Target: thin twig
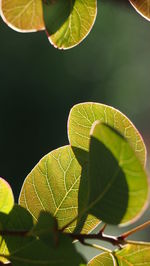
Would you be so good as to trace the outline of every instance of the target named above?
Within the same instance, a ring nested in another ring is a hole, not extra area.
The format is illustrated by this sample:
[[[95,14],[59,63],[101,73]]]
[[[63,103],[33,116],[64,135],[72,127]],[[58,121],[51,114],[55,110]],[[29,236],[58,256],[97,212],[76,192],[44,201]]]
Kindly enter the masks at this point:
[[[134,233],[135,233],[149,226],[150,226],[150,221],[149,221],[145,222],[145,223],[134,228],[122,234],[117,238],[121,239],[125,239]]]
[[[85,240],[92,239],[100,240],[111,243],[113,245],[118,246],[126,244],[125,240],[121,239],[118,239],[118,237],[116,237],[108,235],[102,233],[96,234],[75,234],[67,233],[65,234],[69,236],[74,239],[72,240],[77,240],[81,242],[82,244]]]

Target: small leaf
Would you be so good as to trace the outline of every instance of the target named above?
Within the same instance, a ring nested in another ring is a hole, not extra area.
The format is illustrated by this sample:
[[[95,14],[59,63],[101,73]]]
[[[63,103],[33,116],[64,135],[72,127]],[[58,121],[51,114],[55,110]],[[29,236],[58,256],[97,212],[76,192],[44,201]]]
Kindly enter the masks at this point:
[[[43,158],[41,160],[35,167],[27,177],[24,182],[20,195],[19,201],[21,205],[25,207],[33,216],[36,221],[39,215],[40,211],[43,210],[50,212],[52,216],[56,217],[58,224],[59,228],[62,228],[80,214],[87,204],[88,200],[88,184],[89,180],[87,174],[87,164],[83,169],[78,162],[70,146],[65,146],[51,152]],[[90,232],[99,222],[99,220],[92,216],[87,217],[89,218],[84,217],[81,222],[85,224],[83,230],[84,234]],[[68,227],[68,231],[71,232],[73,231],[78,223],[78,221],[76,221]],[[84,225],[82,223],[81,227]]]
[[[93,124],[91,131],[91,135],[89,157],[90,195],[89,205],[91,206],[91,212],[92,214],[106,223],[115,224],[131,222],[137,218],[143,211],[147,205],[148,195],[148,182],[146,174],[139,160],[136,156],[128,141],[115,130],[109,126],[98,121]]]
[[[89,151],[90,131],[92,126],[95,121],[98,120],[107,124],[111,126],[120,132],[124,137],[128,139],[129,142],[139,158],[143,165],[145,165],[146,159],[146,149],[142,137],[132,123],[126,116],[116,109],[112,107],[97,103],[90,103],[81,103],[76,105],[71,109],[68,121],[68,135],[71,146],[82,149],[85,151]]]
[[[67,49],[77,45],[85,38],[93,26],[96,17],[97,9],[97,0],[59,0],[55,1],[47,0],[45,4],[43,0],[44,20],[49,40],[54,46],[60,49]]]
[[[8,26],[17,31],[24,32],[31,32],[35,31],[42,30],[44,29],[43,14],[42,5],[42,1],[40,0],[11,0],[13,1],[7,0],[1,0],[1,8],[0,6],[1,12],[1,16]]]
[[[9,213],[9,212],[12,208],[14,204],[14,198],[12,190],[10,186],[4,179],[0,178],[0,212]]]
[[[116,262],[112,254],[106,252],[104,253],[103,253],[91,259],[91,261],[89,261],[88,266],[99,266],[101,265],[104,266],[102,265],[107,266],[117,266]]]
[[[124,266],[130,265],[131,266],[139,265],[142,266],[149,266],[150,264],[150,244],[148,243],[135,242],[134,244],[129,244],[127,245],[122,249],[115,252],[114,255],[118,263],[117,265]]]
[[[145,19],[150,20],[150,1],[148,0],[129,0],[132,5],[136,10],[138,13],[142,15]]]

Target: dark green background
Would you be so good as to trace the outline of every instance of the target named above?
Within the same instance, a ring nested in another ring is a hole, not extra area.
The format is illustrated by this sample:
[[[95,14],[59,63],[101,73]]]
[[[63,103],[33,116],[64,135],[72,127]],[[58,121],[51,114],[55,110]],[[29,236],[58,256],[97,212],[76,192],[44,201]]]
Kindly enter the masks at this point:
[[[67,119],[70,108],[77,103],[85,101],[94,101],[108,104],[120,109],[123,112],[134,122],[142,134],[148,146],[150,130],[149,124],[150,114],[150,31],[150,23],[137,14],[128,3],[127,7],[103,2],[98,4],[98,15],[94,28],[88,37],[78,46],[73,49],[65,51],[59,51],[50,45],[44,32],[28,34],[17,33],[9,28],[1,20],[0,34],[1,38],[0,47],[0,58],[1,62],[0,79],[0,175],[9,181],[17,198],[24,179],[41,157],[52,150],[68,143],[67,134]]]

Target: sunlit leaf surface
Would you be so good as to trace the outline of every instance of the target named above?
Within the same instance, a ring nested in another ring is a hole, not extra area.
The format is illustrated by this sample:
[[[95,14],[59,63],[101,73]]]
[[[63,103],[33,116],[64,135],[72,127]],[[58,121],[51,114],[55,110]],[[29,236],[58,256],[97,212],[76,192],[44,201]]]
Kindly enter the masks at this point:
[[[117,266],[116,262],[112,254],[107,253],[103,253],[93,258],[88,264],[88,266],[101,266],[99,265],[104,266]]]
[[[44,29],[43,15],[42,6],[42,1],[40,0],[1,0],[0,5],[1,3],[1,15],[4,20],[8,25],[9,26],[15,30],[23,32],[29,32],[36,31]]]
[[[47,0],[45,5],[43,1],[44,20],[49,40],[54,46],[60,49],[67,49],[72,47],[80,43],[87,35],[91,29],[95,21],[96,16],[97,12],[97,0],[63,0],[53,1]]]
[[[4,179],[0,178],[0,212],[8,213],[12,208],[14,203],[14,198],[12,190],[10,186]]]
[[[90,187],[90,196],[89,203],[91,206],[91,213],[106,223],[113,224],[125,223],[133,221],[141,214],[147,205],[148,199],[148,180],[144,169],[128,141],[115,130],[107,125],[97,121],[92,127],[89,154],[89,165]]]
[[[149,20],[150,20],[150,1],[148,0],[129,0],[130,2],[136,10],[138,13],[139,13],[145,18]]]
[[[150,244],[148,243],[142,243],[138,242],[134,244],[129,244],[124,247],[124,248],[116,252],[115,255],[116,258],[119,266],[150,266]]]
[[[112,107],[105,105],[97,103],[82,103],[76,105],[71,109],[68,122],[68,135],[70,143],[73,147],[79,148],[88,151],[89,149],[90,132],[92,124],[97,120],[105,123],[113,127],[119,131],[124,137],[128,139],[129,142],[139,158],[143,165],[145,165],[146,157],[146,149],[143,140],[141,136],[130,120],[122,113],[116,109]]]
[[[83,168],[81,166],[78,162],[70,146],[66,146],[51,152],[47,155],[40,161],[26,178],[21,191],[20,198],[20,204],[26,208],[33,216],[36,221],[40,211],[43,210],[49,211],[53,216],[57,218],[58,223],[59,227],[63,227],[70,222],[82,212],[86,205],[88,200],[88,195],[89,189],[88,184],[89,180],[87,176],[87,167]],[[86,221],[83,231],[87,233],[93,229],[100,221],[91,216],[89,216]],[[68,227],[68,231],[73,231],[78,221],[76,221]]]

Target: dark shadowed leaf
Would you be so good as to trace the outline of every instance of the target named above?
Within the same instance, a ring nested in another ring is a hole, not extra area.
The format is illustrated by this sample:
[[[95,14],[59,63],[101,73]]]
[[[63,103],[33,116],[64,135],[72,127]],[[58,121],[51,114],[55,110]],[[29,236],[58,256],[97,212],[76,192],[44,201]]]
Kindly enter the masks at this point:
[[[12,262],[13,266],[25,266],[35,265],[37,266],[46,265],[48,266],[54,264],[63,266],[67,265],[69,266],[71,265],[76,266],[83,265],[85,262],[81,255],[77,253],[73,244],[72,243],[72,239],[64,234],[60,233],[55,226],[55,221],[48,212],[42,212],[40,215],[36,225],[33,228],[32,217],[23,207],[15,206],[10,214],[0,216],[0,221],[2,221],[3,226],[3,230],[6,230],[10,232],[17,231],[23,232],[24,230],[28,232],[26,235],[18,236],[7,235],[3,236],[7,246],[8,250],[7,254],[4,254],[7,259]]]
[[[89,203],[92,208],[91,213],[103,221],[107,223],[117,224],[131,222],[137,218],[143,211],[147,205],[148,197],[148,180],[144,169],[127,140],[111,127],[98,121],[93,124],[91,131],[91,135],[89,157],[89,166],[90,188],[90,198]]]

